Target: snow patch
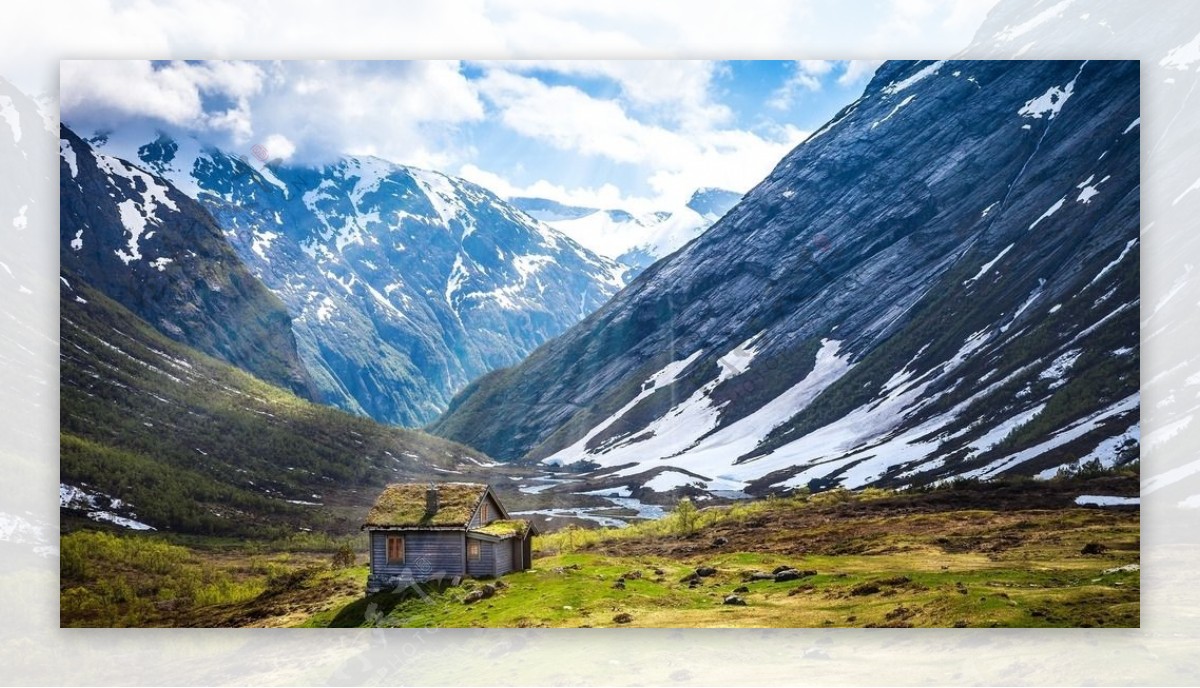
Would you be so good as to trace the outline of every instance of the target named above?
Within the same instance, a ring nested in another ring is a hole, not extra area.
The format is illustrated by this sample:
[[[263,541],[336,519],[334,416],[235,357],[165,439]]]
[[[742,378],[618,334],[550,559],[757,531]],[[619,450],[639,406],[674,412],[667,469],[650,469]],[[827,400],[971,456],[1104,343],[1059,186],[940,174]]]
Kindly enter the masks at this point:
[[[1079,202],[1086,204],[1090,203],[1090,200],[1099,193],[1098,188],[1100,185],[1109,180],[1112,176],[1106,176],[1098,182],[1092,185],[1093,175],[1086,180],[1077,186],[1081,191],[1076,200]]]
[[[1086,506],[1121,506],[1140,505],[1140,497],[1127,497],[1096,495],[1082,495],[1077,497],[1074,501],[1075,505]]]
[[[1138,242],[1138,238],[1133,238],[1128,241],[1119,255],[1112,261],[1103,267],[1089,283],[1088,287],[1092,286],[1101,279],[1124,259]]]
[[[1063,207],[1067,198],[1064,196],[1051,206],[1029,226],[1030,230],[1034,229],[1041,221],[1050,217]]]
[[[874,129],[885,122],[889,120],[902,108],[906,106],[915,99],[916,95],[910,95],[905,98],[899,103],[883,118],[872,123],[872,129]]]
[[[662,471],[653,478],[645,483],[643,486],[656,492],[668,492],[677,488],[695,484],[704,485],[703,481],[700,480],[694,476],[675,471]]]
[[[880,91],[885,95],[893,95],[910,87],[929,76],[937,73],[940,68],[945,64],[945,61],[937,61],[930,64],[904,79],[898,82],[891,82]]]
[[[1013,248],[1014,244],[1010,244],[991,260],[984,264],[974,276],[963,282],[964,286],[973,283],[985,274],[1000,260]]]
[[[77,158],[74,149],[68,140],[64,139],[60,139],[60,157],[67,163],[72,178],[78,177],[78,171]]]

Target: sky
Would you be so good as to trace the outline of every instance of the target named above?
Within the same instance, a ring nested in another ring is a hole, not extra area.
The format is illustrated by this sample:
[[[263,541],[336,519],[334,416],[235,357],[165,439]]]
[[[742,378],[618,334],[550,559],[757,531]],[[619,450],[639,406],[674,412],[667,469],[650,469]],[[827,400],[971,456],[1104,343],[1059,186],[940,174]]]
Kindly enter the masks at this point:
[[[283,164],[326,164],[341,155],[369,155],[467,178],[504,197],[537,196],[569,204],[643,212],[678,207],[699,187],[718,187],[744,193],[764,177],[785,154],[861,93],[880,61],[531,60],[481,61],[187,61],[104,60],[62,62],[60,103],[63,120],[84,135],[104,130],[188,135],[230,151],[281,159]]]

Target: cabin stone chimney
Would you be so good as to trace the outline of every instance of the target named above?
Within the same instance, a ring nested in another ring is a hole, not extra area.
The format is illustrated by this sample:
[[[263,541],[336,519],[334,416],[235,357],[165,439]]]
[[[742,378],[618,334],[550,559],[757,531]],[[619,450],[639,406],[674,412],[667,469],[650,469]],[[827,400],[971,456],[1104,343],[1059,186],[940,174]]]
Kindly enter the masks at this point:
[[[427,487],[426,494],[426,513],[432,515],[436,513],[438,509],[438,488],[436,484],[432,482],[430,482]]]

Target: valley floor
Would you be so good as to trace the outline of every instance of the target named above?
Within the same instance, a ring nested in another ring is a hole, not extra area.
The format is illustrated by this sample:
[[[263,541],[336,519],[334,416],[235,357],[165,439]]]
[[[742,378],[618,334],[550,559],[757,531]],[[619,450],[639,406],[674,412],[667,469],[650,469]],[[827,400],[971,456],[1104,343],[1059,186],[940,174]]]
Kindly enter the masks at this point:
[[[533,570],[507,575],[496,581],[468,580],[457,586],[431,586],[363,597],[367,567],[331,568],[328,553],[259,553],[198,547],[179,548],[209,576],[225,575],[245,589],[207,604],[164,604],[169,591],[144,587],[146,618],[81,615],[64,578],[64,625],[74,625],[512,627],[861,627],[865,626],[970,627],[1138,627],[1140,606],[1139,517],[1137,507],[1077,507],[1071,494],[1137,494],[1136,476],[1096,481],[977,485],[920,493],[825,493],[811,497],[759,500],[610,530],[566,530],[539,537]],[[467,605],[462,598],[488,585],[492,596]],[[778,581],[769,574],[781,566],[795,570]],[[109,571],[108,578],[128,578],[127,566]],[[153,575],[136,578],[149,586]],[[743,604],[725,603],[732,594]]]

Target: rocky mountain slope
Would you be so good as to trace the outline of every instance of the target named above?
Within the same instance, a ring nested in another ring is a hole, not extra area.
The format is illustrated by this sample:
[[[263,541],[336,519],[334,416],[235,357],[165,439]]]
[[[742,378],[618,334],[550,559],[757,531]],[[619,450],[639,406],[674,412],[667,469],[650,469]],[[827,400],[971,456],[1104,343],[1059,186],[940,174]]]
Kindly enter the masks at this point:
[[[1095,459],[1107,466],[1136,459],[1138,437],[1139,71],[1136,62],[1017,62],[888,62],[879,69],[863,94],[784,158],[772,173],[705,234],[649,269],[608,304],[513,368],[494,372],[469,386],[431,429],[500,458],[598,467],[592,478],[616,485],[751,491],[799,487],[923,484],[958,476],[1051,475],[1061,467]]]
[[[298,356],[290,318],[281,301],[265,288],[243,265],[208,212],[161,177],[118,158],[99,152],[64,125],[60,132],[60,258],[62,267],[128,308],[171,338],[223,359],[260,377],[313,399],[320,396]]]
[[[302,359],[325,401],[389,424],[420,425],[442,412],[455,391],[489,370],[512,364],[601,305],[624,284],[619,267],[524,214],[477,185],[434,172],[394,164],[372,157],[347,157],[323,166],[279,166],[160,135],[156,140],[136,148],[137,163],[161,172],[215,216],[229,243],[254,274],[287,305]]]
[[[480,453],[421,432],[389,427],[302,399],[165,336],[68,270],[59,281],[61,315],[60,386],[61,430],[60,502],[64,515],[128,529],[152,529],[198,534],[281,536],[307,529],[338,533],[354,533],[382,484],[395,480],[422,480],[492,476],[489,460]]]
[[[719,219],[740,200],[741,194],[719,188],[703,188],[696,190],[686,204],[674,209],[638,214],[619,209],[602,209],[566,205],[548,199],[528,197],[511,198],[509,202],[529,215],[552,226],[594,252],[612,259],[626,268],[625,279],[630,280],[655,261],[673,252],[701,233]]]

